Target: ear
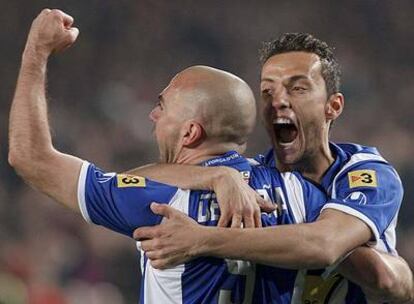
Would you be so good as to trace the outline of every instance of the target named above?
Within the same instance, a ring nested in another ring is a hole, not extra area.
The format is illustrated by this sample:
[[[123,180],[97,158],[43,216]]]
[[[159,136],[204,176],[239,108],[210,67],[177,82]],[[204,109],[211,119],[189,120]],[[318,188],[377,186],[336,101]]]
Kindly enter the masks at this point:
[[[206,137],[205,131],[201,124],[196,121],[192,120],[185,122],[184,126],[183,127],[183,146],[184,146],[188,148],[194,148],[201,144],[204,140]]]
[[[326,120],[329,121],[333,121],[338,118],[341,114],[343,110],[344,106],[344,96],[340,93],[335,93],[330,96],[326,104],[325,108],[325,112]]]

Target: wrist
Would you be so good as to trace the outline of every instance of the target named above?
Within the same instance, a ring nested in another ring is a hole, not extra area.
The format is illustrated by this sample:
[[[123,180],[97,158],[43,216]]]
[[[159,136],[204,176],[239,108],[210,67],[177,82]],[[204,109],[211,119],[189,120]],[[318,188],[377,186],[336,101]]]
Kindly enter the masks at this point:
[[[227,167],[215,167],[213,172],[214,172],[211,180],[211,184],[210,186],[213,191],[217,192],[218,189],[222,186],[228,184],[229,179],[233,179],[231,177],[234,172],[239,173],[233,169],[231,169]]]
[[[26,45],[22,55],[22,59],[23,63],[46,63],[51,53],[52,52],[48,51],[41,47],[27,43]]]
[[[210,255],[212,251],[211,249],[213,245],[214,238],[211,237],[214,236],[213,229],[217,229],[212,227],[200,226],[199,229],[200,229],[199,234],[199,240],[195,246],[194,246],[190,252],[190,255],[192,258],[204,256],[208,256]]]

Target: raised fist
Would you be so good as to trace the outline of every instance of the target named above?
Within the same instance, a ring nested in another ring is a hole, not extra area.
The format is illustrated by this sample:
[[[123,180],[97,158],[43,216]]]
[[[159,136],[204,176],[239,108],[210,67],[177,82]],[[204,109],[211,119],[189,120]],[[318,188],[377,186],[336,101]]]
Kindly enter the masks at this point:
[[[48,56],[52,53],[56,52],[60,52],[71,46],[76,40],[79,33],[78,29],[72,26],[74,20],[72,17],[57,9],[49,10],[51,9],[45,9],[34,19],[29,33],[26,45],[26,50],[28,49]]]

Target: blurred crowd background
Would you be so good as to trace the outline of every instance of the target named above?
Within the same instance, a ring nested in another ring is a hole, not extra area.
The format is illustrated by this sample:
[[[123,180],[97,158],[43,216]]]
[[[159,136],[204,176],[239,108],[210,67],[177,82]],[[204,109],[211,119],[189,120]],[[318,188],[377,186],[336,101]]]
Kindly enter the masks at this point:
[[[186,1],[122,0],[12,1],[0,0],[1,11],[0,52],[0,139],[1,151],[0,174],[0,303],[58,304],[63,303],[136,303],[139,295],[139,256],[133,241],[100,228],[89,226],[80,218],[57,205],[48,198],[32,190],[19,179],[7,163],[7,132],[8,114],[26,36],[32,20],[44,7],[60,8],[73,16],[81,33],[75,46],[63,54],[52,58],[49,65],[48,91],[50,102],[50,114],[56,147],[94,162],[108,171],[120,171],[158,160],[158,152],[151,133],[152,127],[147,117],[160,92],[175,73],[191,65],[204,64],[227,70],[245,79],[258,94],[260,69],[257,50],[263,42],[286,32],[309,32],[333,45],[343,70],[342,89],[346,97],[346,110],[333,129],[333,140],[357,142],[378,147],[382,153],[398,170],[405,186],[405,196],[398,225],[398,248],[401,255],[414,267],[414,153],[414,110],[412,105],[414,93],[414,24],[413,20],[414,2],[409,0],[392,1],[380,0],[348,1],[260,1]],[[269,145],[264,131],[259,123],[248,149],[248,156],[263,152]]]

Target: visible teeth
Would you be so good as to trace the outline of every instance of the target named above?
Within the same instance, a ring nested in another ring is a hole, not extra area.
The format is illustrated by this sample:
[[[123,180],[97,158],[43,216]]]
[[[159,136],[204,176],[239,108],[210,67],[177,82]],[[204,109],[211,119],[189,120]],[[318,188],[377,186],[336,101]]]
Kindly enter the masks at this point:
[[[293,123],[291,119],[287,118],[277,118],[273,120],[273,123],[276,124],[291,124]]]

